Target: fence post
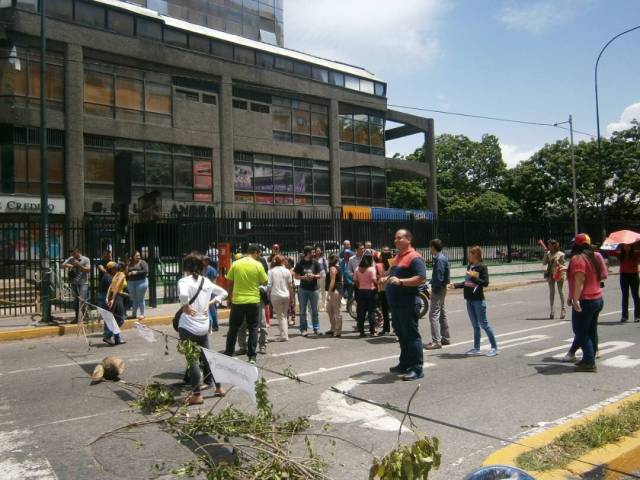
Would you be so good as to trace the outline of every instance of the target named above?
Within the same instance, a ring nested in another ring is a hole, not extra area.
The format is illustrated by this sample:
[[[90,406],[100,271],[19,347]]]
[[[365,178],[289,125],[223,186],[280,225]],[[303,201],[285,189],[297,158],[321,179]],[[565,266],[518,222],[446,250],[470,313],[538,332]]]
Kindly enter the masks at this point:
[[[462,264],[466,265],[468,261],[467,254],[467,247],[468,249],[467,240],[467,233],[466,218],[463,214],[462,221],[462,249],[463,247]]]
[[[512,262],[512,219],[513,213],[511,212],[507,212],[507,262],[510,263]]]
[[[147,259],[149,262],[149,305],[152,309],[157,307],[157,274],[156,267],[157,269],[156,246],[156,224],[151,222],[141,225],[147,231],[145,237],[147,238],[148,250],[148,255]]]

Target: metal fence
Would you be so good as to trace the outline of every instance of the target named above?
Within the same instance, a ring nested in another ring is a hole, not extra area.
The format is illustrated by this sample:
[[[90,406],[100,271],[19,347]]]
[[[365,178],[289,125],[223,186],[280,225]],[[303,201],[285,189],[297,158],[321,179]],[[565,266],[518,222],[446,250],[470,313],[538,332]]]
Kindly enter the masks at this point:
[[[283,253],[294,256],[307,244],[321,245],[327,253],[338,252],[344,239],[349,239],[353,244],[358,241],[371,241],[377,250],[387,245],[393,248],[393,235],[398,228],[407,228],[413,232],[415,246],[428,259],[429,240],[441,238],[452,265],[466,262],[466,247],[476,244],[482,246],[488,263],[540,261],[544,252],[537,241],[555,238],[566,248],[573,235],[572,220],[560,221],[529,221],[504,219],[492,220],[445,219],[428,220],[415,218],[405,219],[375,220],[351,215],[345,218],[340,214],[315,213],[303,215],[221,213],[212,218],[168,217],[145,223],[133,221],[125,228],[119,225],[116,216],[88,216],[81,222],[71,224],[51,223],[49,248],[53,274],[52,312],[71,310],[72,305],[67,286],[66,272],[59,267],[74,246],[91,259],[90,290],[93,299],[98,279],[96,264],[104,248],[111,248],[116,258],[121,259],[134,250],[140,250],[150,267],[148,300],[150,304],[177,301],[176,284],[181,275],[181,260],[184,254],[193,250],[205,251],[211,242],[229,242],[234,253],[250,242],[261,244],[267,254],[274,243],[278,243]],[[21,316],[36,313],[39,307],[39,224],[37,218],[26,221],[5,220],[0,217],[0,316]],[[580,230],[591,233],[595,243],[601,242],[599,221],[581,223]],[[607,225],[607,232],[623,228],[640,229],[640,221],[611,221]]]

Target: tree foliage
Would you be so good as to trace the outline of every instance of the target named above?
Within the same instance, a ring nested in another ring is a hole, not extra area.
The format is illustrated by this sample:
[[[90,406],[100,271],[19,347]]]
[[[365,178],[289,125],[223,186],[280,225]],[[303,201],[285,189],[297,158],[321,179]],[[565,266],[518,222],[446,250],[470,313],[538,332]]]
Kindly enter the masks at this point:
[[[387,190],[387,195],[389,206],[393,208],[412,209],[423,209],[426,205],[426,190],[422,181],[418,180],[400,180],[389,183]]]

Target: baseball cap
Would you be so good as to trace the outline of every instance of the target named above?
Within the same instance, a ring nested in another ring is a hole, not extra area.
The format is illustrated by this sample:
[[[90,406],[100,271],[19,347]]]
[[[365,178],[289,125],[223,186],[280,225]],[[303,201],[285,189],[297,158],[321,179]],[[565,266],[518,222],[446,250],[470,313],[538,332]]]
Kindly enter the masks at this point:
[[[574,244],[578,246],[587,245],[591,245],[591,240],[589,235],[585,233],[580,233],[575,236],[574,240]]]
[[[115,268],[117,265],[118,264],[114,261],[110,261],[106,264],[106,268],[109,269]]]
[[[343,256],[347,255],[351,256],[353,255],[353,251],[349,249],[347,249],[343,251]]]

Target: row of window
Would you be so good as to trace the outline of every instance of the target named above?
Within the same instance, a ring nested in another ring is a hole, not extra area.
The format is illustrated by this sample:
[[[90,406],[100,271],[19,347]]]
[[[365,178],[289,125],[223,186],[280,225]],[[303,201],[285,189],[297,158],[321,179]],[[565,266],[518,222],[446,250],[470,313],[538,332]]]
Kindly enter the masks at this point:
[[[40,92],[40,56],[37,50],[14,46],[10,48],[0,48],[0,96],[6,96],[21,97],[28,103],[35,100],[34,105],[39,104]],[[45,85],[46,98],[50,104],[58,109],[63,109],[64,93],[64,70],[62,56],[47,51],[45,76],[46,80]]]
[[[170,45],[189,49],[242,63],[280,71],[341,87],[383,97],[386,96],[386,85],[381,83],[284,57],[216,40],[197,34],[169,27],[158,21],[124,12],[81,0],[47,0],[47,11],[50,16],[67,20],[72,20],[90,27],[108,30],[121,35],[134,36],[163,42]],[[18,8],[35,9],[38,0],[13,0]]]
[[[23,128],[1,127],[0,132],[0,192],[10,194],[40,194],[40,165],[39,128]],[[47,157],[48,192],[52,195],[64,195],[64,135],[62,131],[48,130],[47,140],[48,144]]]
[[[339,114],[340,144],[341,149],[349,151],[356,151],[362,153],[367,153],[385,156],[384,127],[384,118],[378,116],[366,114]]]
[[[235,199],[239,202],[247,202],[263,204],[328,205],[330,189],[329,162],[298,158],[240,152],[236,152],[234,164],[234,181]]]
[[[386,207],[386,177],[383,169],[372,167],[358,167],[354,168],[347,168],[341,169],[341,189],[342,203],[346,205],[352,205],[373,206]]]
[[[172,94],[171,77],[167,75],[119,67],[111,65],[86,64],[84,71],[84,109],[86,113],[124,120],[145,122],[163,125],[171,125],[172,104]]]
[[[84,161],[85,183],[99,185],[112,185],[114,181],[114,161],[117,154],[127,152],[130,156],[132,164],[131,172],[132,196],[136,198],[149,191],[160,191],[164,198],[179,200],[209,202],[213,201],[212,188],[212,150],[208,148],[200,148],[160,143],[143,142],[90,135],[85,135],[85,156]]]

